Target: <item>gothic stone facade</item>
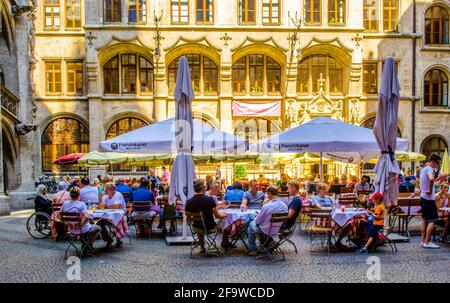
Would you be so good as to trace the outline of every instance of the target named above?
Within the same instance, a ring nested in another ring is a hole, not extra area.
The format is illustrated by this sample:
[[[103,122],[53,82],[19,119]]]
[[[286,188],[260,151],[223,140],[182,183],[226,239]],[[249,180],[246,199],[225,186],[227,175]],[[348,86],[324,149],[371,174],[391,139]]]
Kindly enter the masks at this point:
[[[36,36],[34,56],[38,59],[33,75],[34,97],[37,107],[35,122],[38,126],[31,153],[34,178],[44,171],[56,171],[50,162],[63,151],[95,150],[109,134],[117,134],[131,128],[133,123],[154,123],[174,116],[174,101],[171,91],[174,75],[172,71],[178,57],[186,53],[193,65],[197,95],[193,105],[195,117],[223,130],[242,135],[240,125],[253,124],[265,134],[279,131],[318,116],[326,116],[360,125],[370,126],[375,116],[383,59],[392,55],[397,62],[401,91],[399,115],[399,133],[409,140],[411,151],[440,150],[449,143],[450,131],[448,88],[450,53],[448,30],[449,1],[375,0],[370,1],[352,0],[289,1],[273,0],[218,1],[104,0],[76,1],[51,1],[53,5],[44,6],[44,1],[39,1],[35,20]],[[233,115],[233,102],[267,103],[280,102],[281,114],[275,117],[249,117]],[[63,134],[68,127],[77,127],[77,134],[67,139],[50,135],[49,126],[54,134]],[[57,149],[73,141],[77,148]],[[156,31],[154,13],[162,19]],[[298,33],[295,24],[299,18],[301,22]],[[54,123],[64,118],[65,123]],[[297,31],[297,41],[292,38]]]

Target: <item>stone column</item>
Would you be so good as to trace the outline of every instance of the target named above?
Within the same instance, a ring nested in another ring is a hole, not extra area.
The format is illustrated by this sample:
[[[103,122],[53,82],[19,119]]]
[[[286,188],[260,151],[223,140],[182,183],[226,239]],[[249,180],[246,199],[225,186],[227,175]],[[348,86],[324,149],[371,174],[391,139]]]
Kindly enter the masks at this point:
[[[161,54],[161,57],[159,61],[155,62],[154,67],[155,65],[155,78],[154,101],[154,118],[155,122],[162,121],[168,118],[167,115],[167,106],[168,90],[165,72],[165,66],[164,54]]]
[[[5,195],[4,191],[4,187],[3,166],[3,149],[4,148],[0,147],[0,216],[3,215],[9,215],[10,211],[10,202],[9,197]],[[2,139],[2,117],[1,108],[0,111],[0,140],[1,146],[3,144]]]
[[[19,119],[25,123],[32,123],[33,119],[32,112],[33,108],[32,99],[32,85],[30,81],[30,70],[33,66],[32,49],[30,49],[30,44],[34,38],[32,34],[32,23],[25,13],[15,18],[15,46],[17,58],[19,92],[18,96],[20,100],[19,111]],[[19,157],[20,165],[20,170],[17,174],[17,177],[20,178],[20,185],[18,189],[8,192],[11,199],[11,208],[16,208],[31,207],[34,205],[33,201],[27,201],[26,199],[35,195],[35,189],[34,182],[36,175],[36,170],[40,168],[35,164],[39,161],[38,157],[39,153],[35,150],[38,140],[38,133],[33,131],[18,138],[20,149]]]
[[[232,88],[231,76],[232,58],[231,53],[228,46],[223,48],[221,59],[220,86],[220,126],[221,130],[230,133],[234,133],[233,125],[232,104],[232,97],[233,99]]]

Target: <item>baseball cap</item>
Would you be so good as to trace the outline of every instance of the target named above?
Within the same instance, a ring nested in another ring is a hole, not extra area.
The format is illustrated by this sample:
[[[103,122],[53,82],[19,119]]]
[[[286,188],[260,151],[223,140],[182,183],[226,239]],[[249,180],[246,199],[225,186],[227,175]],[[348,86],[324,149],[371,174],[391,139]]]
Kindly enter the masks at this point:
[[[382,200],[384,197],[382,193],[378,192],[375,193],[368,199],[372,201],[373,200]]]

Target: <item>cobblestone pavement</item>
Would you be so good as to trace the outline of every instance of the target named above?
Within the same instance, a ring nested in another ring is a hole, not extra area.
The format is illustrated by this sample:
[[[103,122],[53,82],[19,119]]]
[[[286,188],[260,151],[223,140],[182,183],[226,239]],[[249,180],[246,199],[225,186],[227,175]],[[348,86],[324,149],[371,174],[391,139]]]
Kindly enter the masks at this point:
[[[93,257],[81,260],[81,282],[369,282],[366,275],[370,265],[366,264],[368,256],[354,253],[327,253],[317,245],[311,253],[310,239],[299,233],[293,238],[299,250],[297,255],[291,247],[285,247],[287,262],[270,262],[264,259],[256,259],[242,254],[244,248],[240,248],[230,253],[217,257],[189,259],[189,246],[167,246],[164,239],[136,240],[134,234],[134,228],[130,228],[132,243],[126,242],[123,248],[109,253],[100,253]],[[32,239],[25,230],[26,218],[32,213],[28,210],[14,212],[10,217],[0,217],[0,282],[67,282],[66,273],[69,267],[64,260],[64,253],[67,243],[58,243],[46,239],[40,240]],[[394,254],[387,247],[380,248],[378,252],[372,255],[380,258],[381,266],[381,282],[450,282],[450,246],[443,243],[441,249],[433,250],[421,249],[418,244],[419,237],[414,236],[410,243],[397,243],[399,252]],[[102,247],[104,242],[96,241],[96,247]]]

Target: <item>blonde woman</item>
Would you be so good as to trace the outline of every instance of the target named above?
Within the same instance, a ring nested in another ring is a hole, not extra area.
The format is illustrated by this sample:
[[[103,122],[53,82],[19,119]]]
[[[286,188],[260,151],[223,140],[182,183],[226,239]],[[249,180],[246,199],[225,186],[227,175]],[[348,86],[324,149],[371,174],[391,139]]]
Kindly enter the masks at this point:
[[[446,208],[450,207],[450,201],[449,184],[447,183],[442,183],[440,186],[440,191],[435,195],[435,199],[436,205],[438,209],[446,207]],[[444,230],[441,237],[441,242],[450,243],[450,238],[449,236],[450,232],[450,221],[448,217],[442,217],[435,223],[439,226],[444,228]],[[440,213],[440,216],[444,215]]]

